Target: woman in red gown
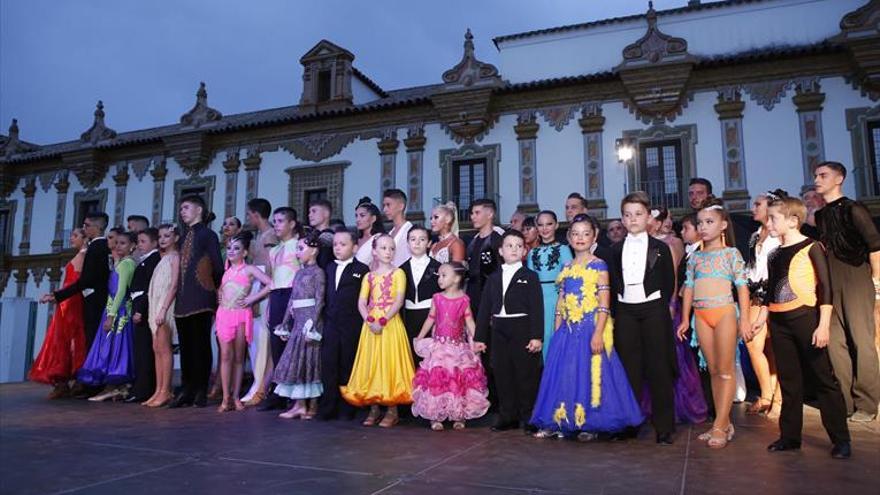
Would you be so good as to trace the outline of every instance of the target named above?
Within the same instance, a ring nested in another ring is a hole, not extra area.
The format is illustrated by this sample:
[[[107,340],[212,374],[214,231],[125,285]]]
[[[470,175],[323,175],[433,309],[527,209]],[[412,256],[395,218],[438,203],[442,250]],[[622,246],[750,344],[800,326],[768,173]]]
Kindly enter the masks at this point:
[[[83,296],[79,293],[57,305],[54,315],[50,323],[41,349],[29,372],[28,380],[53,385],[54,387],[48,398],[55,399],[69,395],[69,381],[74,379],[75,373],[81,366],[86,356],[87,350],[85,340],[83,317]],[[73,283],[80,275],[86,250],[87,240],[82,229],[74,229],[70,235],[70,246],[78,252],[65,266],[63,286]]]

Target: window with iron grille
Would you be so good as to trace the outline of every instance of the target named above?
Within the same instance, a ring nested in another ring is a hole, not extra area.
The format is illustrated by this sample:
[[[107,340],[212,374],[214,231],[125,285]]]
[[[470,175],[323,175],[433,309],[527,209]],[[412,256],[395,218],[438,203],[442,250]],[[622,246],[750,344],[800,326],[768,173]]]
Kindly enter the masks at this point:
[[[670,206],[682,204],[682,200],[686,196],[684,188],[684,175],[681,152],[681,141],[677,139],[664,141],[639,143],[639,180],[633,190],[642,190],[648,193],[653,205],[665,205]]]

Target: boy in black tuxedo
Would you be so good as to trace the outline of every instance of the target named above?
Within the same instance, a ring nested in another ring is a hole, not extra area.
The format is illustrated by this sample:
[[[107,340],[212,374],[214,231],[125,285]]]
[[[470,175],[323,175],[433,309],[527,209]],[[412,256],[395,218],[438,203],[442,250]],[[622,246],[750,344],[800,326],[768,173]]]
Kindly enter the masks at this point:
[[[134,355],[135,379],[126,402],[143,402],[151,397],[156,388],[155,377],[155,361],[152,342],[152,333],[149,325],[148,292],[151,278],[160,258],[158,248],[158,230],[154,228],[146,228],[138,233],[137,251],[142,253],[134,273],[130,287],[130,296],[132,300],[132,310],[134,326]]]
[[[478,352],[486,351],[486,342],[491,342],[489,351],[499,404],[499,418],[492,427],[493,432],[518,428],[521,421],[527,433],[533,433],[537,430],[529,424],[541,377],[543,325],[543,297],[539,279],[536,273],[523,266],[521,261],[525,253],[525,239],[519,231],[510,230],[502,236],[502,244],[499,251],[504,264],[488,278],[482,292],[477,322],[474,350]]]
[[[321,375],[324,393],[319,400],[318,418],[326,420],[335,419],[341,414],[346,419],[354,419],[356,410],[341,398],[339,387],[349,381],[356,353],[363,320],[358,310],[357,303],[362,283],[369,271],[368,266],[353,257],[357,244],[357,237],[348,230],[340,230],[333,235],[333,252],[336,259],[325,267],[326,280],[325,301],[323,312],[324,327],[321,345]]]
[[[675,288],[675,272],[670,250],[665,243],[648,235],[646,229],[649,216],[650,200],[644,192],[638,191],[626,195],[621,204],[623,222],[628,232],[627,237],[611,247],[611,260],[607,260],[611,266],[612,310],[615,318],[614,335],[615,348],[626,370],[630,384],[636,397],[642,397],[643,378],[647,378],[653,405],[652,421],[655,428],[657,443],[664,445],[672,444],[674,427],[674,404],[673,387],[677,368],[669,303]],[[630,429],[622,437],[635,437],[638,430]]]
[[[405,298],[403,316],[404,323],[409,339],[414,363],[417,367],[421,359],[414,353],[413,340],[420,332],[430,312],[432,296],[441,291],[438,282],[438,273],[441,263],[427,255],[427,250],[430,237],[428,230],[424,226],[418,225],[410,229],[407,236],[411,257],[400,266],[406,277]]]

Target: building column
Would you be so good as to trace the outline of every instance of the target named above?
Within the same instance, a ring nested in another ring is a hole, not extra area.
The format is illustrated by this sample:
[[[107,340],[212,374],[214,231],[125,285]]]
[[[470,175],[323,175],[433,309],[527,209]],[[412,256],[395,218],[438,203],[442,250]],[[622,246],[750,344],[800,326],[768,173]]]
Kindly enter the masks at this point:
[[[520,112],[517,118],[517,124],[513,127],[517,137],[519,158],[519,201],[517,209],[525,213],[537,213],[539,209],[537,198],[537,181],[536,138],[540,126],[536,120],[534,112],[530,111]]]
[[[745,104],[737,90],[723,90],[718,92],[718,101],[714,107],[720,121],[722,141],[722,154],[725,188],[721,197],[729,211],[748,211],[751,207],[747,184],[742,121]]]
[[[116,165],[116,173],[113,177],[116,186],[113,222],[113,226],[124,226],[125,218],[126,189],[129,178],[128,167],[127,162],[122,162]]]
[[[16,297],[22,298],[25,297],[26,291],[26,287],[30,273],[27,268],[20,268],[15,271],[16,287]]]
[[[821,92],[818,80],[808,80],[797,83],[796,94],[792,99],[797,109],[800,131],[804,181],[804,188],[813,184],[813,174],[816,166],[825,160],[824,149],[824,143],[821,114],[825,98],[825,94]]]
[[[604,194],[604,165],[602,147],[602,136],[604,125],[606,119],[602,114],[601,106],[594,104],[585,107],[578,122],[582,129],[584,156],[585,178],[585,194],[589,213],[599,218],[605,218],[607,214],[607,204]]]
[[[55,227],[55,232],[51,247],[53,253],[59,252],[63,249],[64,241],[64,223],[66,211],[67,195],[70,185],[68,172],[60,172],[55,183],[55,188],[57,192]],[[80,226],[73,226],[75,228]]]
[[[381,199],[383,191],[396,187],[396,158],[399,142],[396,138],[396,130],[391,130],[386,132],[385,137],[377,143],[379,149],[380,159],[380,189],[379,196]]]
[[[249,201],[254,198],[258,197],[259,183],[259,176],[262,159],[261,158],[259,149],[255,147],[248,149],[246,158],[243,161],[244,167],[246,174],[246,201]]]
[[[240,166],[239,150],[236,148],[227,151],[227,157],[223,164],[226,179],[225,183],[224,210],[224,219],[235,215],[237,203],[238,174]]]
[[[407,137],[404,141],[407,155],[407,171],[408,219],[418,221],[424,221],[426,217],[423,193],[423,162],[426,139],[423,126],[416,126],[409,129],[407,133]]]
[[[155,159],[153,168],[150,172],[154,181],[153,194],[152,225],[160,225],[163,221],[164,188],[167,171],[165,158]],[[176,204],[171,207],[176,208]]]
[[[28,255],[30,250],[30,244],[31,224],[33,213],[33,206],[34,196],[37,188],[36,183],[36,177],[31,176],[26,179],[22,191],[25,196],[25,208],[23,214],[21,241],[19,245],[19,255]]]

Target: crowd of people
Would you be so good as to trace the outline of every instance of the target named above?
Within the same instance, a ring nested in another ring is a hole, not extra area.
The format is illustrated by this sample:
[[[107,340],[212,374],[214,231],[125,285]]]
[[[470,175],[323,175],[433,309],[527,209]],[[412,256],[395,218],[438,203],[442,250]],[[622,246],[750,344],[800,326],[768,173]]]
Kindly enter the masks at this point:
[[[76,253],[64,270],[64,287],[40,299],[58,304],[29,379],[54,385],[49,398],[74,397],[139,403],[147,407],[205,407],[209,400],[219,400],[218,411],[278,410],[285,419],[360,419],[364,426],[394,427],[404,414],[429,421],[431,430],[461,429],[493,408],[498,413],[492,431],[522,429],[538,438],[562,437],[590,441],[636,438],[645,424],[652,423],[657,444],[673,444],[676,423],[712,423],[699,438],[710,448],[721,449],[736,438],[731,416],[738,380],[738,343],[744,340],[760,392],[746,413],[779,415],[780,437],[767,448],[772,452],[800,449],[804,402],[815,398],[836,459],[852,455],[847,421],[874,421],[880,397],[880,375],[874,335],[874,301],[880,299],[880,237],[865,206],[842,195],[846,168],[835,161],[817,166],[814,187],[801,199],[778,190],[756,196],[749,222],[730,214],[705,179],[693,179],[687,192],[692,211],[676,222],[665,205],[655,205],[645,192],[631,192],[620,203],[620,219],[608,221],[604,233],[581,195],[573,192],[565,201],[565,228],[552,210],[514,214],[507,229],[498,228],[496,203],[482,198],[469,205],[473,238],[459,238],[456,204],[440,204],[433,209],[427,227],[407,222],[405,193],[396,189],[385,191],[380,206],[363,197],[355,207],[355,230],[333,220],[331,203],[321,199],[310,205],[305,223],[294,209],[257,198],[247,202],[246,229],[236,217],[224,219],[220,238],[208,226],[214,218],[199,195],[182,198],[178,223],[150,227],[145,216],[129,216],[127,229],[109,228],[106,213],[91,213],[69,239]],[[180,353],[180,387],[171,386],[174,340]],[[241,390],[247,361],[254,378],[249,390]],[[212,338],[220,352],[213,371]]]

